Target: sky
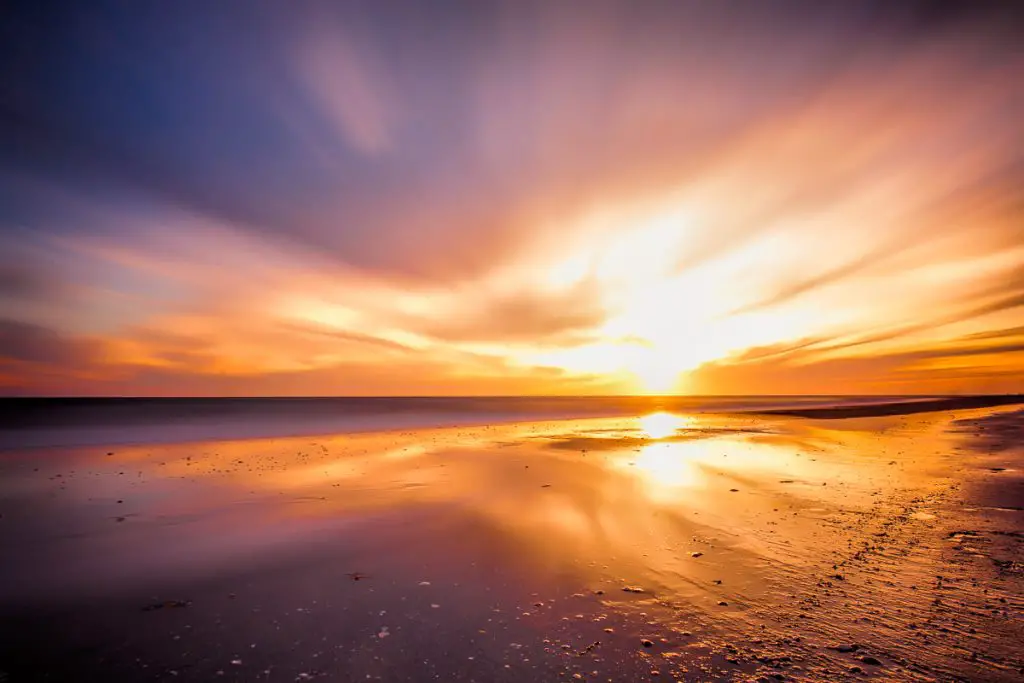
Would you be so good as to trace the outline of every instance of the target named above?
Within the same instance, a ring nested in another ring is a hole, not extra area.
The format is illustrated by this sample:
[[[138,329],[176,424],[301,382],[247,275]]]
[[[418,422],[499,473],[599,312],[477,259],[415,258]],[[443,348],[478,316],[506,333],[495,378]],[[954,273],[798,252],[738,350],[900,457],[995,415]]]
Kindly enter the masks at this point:
[[[942,393],[1024,392],[1024,16],[1019,3],[977,2],[486,2],[97,1],[93,2],[12,2],[0,4],[0,395],[368,395]]]

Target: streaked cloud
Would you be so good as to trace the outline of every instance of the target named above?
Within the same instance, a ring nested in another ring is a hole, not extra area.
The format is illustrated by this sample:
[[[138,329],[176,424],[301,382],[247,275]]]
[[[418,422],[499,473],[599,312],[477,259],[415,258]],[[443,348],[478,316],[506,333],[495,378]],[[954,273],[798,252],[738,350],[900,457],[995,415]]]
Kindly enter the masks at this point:
[[[0,222],[0,380],[5,391],[55,393],[605,393],[676,390],[705,392],[1020,391],[1024,367],[1014,330],[1024,324],[1024,127],[1024,31],[1019,10],[929,3],[588,3],[587,11],[557,3],[401,3],[388,7],[346,3],[201,3],[188,0],[161,8],[102,3],[58,21],[33,8],[10,10],[0,38]]]

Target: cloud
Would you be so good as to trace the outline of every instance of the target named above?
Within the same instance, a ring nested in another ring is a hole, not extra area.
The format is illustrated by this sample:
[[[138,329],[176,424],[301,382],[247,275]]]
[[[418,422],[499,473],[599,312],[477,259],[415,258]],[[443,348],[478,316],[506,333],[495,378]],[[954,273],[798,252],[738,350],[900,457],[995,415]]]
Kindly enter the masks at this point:
[[[878,263],[883,257],[893,255],[889,244],[883,246],[859,257],[815,276],[791,283],[766,299],[749,304],[732,311],[730,315],[737,315],[782,304],[802,295],[827,286]]]
[[[794,345],[781,344],[749,351],[737,357],[706,364],[693,373],[691,382],[697,391],[707,391],[707,387],[719,386],[723,392],[752,393],[816,393],[815,386],[836,386],[852,393],[883,393],[896,387],[911,393],[920,393],[969,390],[973,384],[975,390],[1012,393],[1024,391],[1024,340],[999,343],[978,344],[980,340],[999,340],[1019,335],[1019,331],[1006,330],[999,334],[965,335],[937,345],[844,357],[822,357],[815,348],[824,340],[810,340]],[[826,348],[839,348],[838,343]]]
[[[988,330],[971,334],[964,337],[965,340],[980,340],[1003,339],[1015,338],[1020,337],[1024,337],[1024,326],[1017,326],[1015,327],[992,330]]]
[[[413,327],[436,339],[453,342],[497,342],[522,343],[539,346],[580,343],[591,330],[605,321],[607,314],[602,305],[601,293],[594,282],[584,281],[566,290],[554,293],[528,290],[475,297],[463,303],[458,301],[445,315],[411,323]]]
[[[32,363],[46,363],[58,365],[74,365],[91,357],[93,350],[90,344],[69,339],[48,328],[13,320],[0,320],[0,360],[15,361],[24,361]]]
[[[742,175],[759,149],[781,161],[806,154],[796,135],[779,138],[779,129],[813,132],[826,119],[838,121],[837,141],[854,129],[868,153],[848,152],[815,171],[806,203],[828,203],[881,162],[895,131],[865,128],[857,111],[838,119],[831,110],[848,105],[847,86],[866,90],[864,115],[907,89],[864,82],[875,60],[893,50],[884,40],[900,22],[881,14],[879,38],[864,41],[873,19],[855,10],[799,11],[791,25],[773,21],[755,29],[757,12],[745,10],[739,23],[729,8],[717,10],[661,6],[625,18],[613,5],[596,6],[584,21],[529,2],[512,11],[487,8],[470,20],[442,10],[445,29],[419,31],[420,12],[363,14],[348,6],[325,6],[305,15],[268,2],[241,18],[224,8],[184,2],[180,8],[154,13],[138,7],[84,14],[50,37],[52,27],[34,17],[18,46],[34,37],[63,46],[31,76],[56,85],[49,91],[34,85],[13,106],[11,142],[24,150],[17,159],[79,186],[117,185],[251,231],[256,238],[302,244],[354,267],[437,280],[475,275],[532,243],[550,220],[567,220],[614,194],[652,193],[724,173]],[[720,217],[717,233],[732,241],[764,224],[764,215]],[[962,86],[956,70],[945,69],[920,99],[929,100]],[[937,59],[926,48],[906,47],[895,63]],[[967,38],[958,46],[967,65],[980,58]],[[781,211],[792,211],[792,190],[775,194]],[[940,127],[957,127],[960,107],[940,117]],[[697,45],[712,70],[691,66]],[[917,75],[890,69],[894,85]],[[897,131],[913,123],[895,113],[891,124]],[[630,31],[643,26],[651,29],[641,45]],[[68,82],[78,79],[93,86],[88,93]],[[543,32],[523,33],[522,25],[545,26]],[[721,225],[739,221],[742,229],[733,233]],[[694,47],[674,34],[679,29],[692,38]]]
[[[413,351],[413,347],[387,339],[361,333],[306,324],[282,323],[281,327],[286,330],[297,332],[301,334],[349,343],[363,344],[388,350],[404,353]]]
[[[1024,133],[1019,13],[933,3],[842,5],[711,3],[596,3],[584,14],[550,3],[401,3],[368,11],[356,4],[232,3],[183,1],[157,9],[137,4],[70,9],[61,22],[26,4],[0,26],[0,307],[10,366],[56,381],[61,366],[163,391],[176,373],[208,387],[316,391],[315,372],[345,367],[365,390],[423,391],[456,375],[468,386],[498,385],[538,349],[627,356],[682,364],[720,357],[697,374],[733,383],[759,372],[784,386],[789,379],[827,390],[834,383],[911,376],[904,345],[928,354],[945,335],[1018,325]],[[563,376],[551,368],[524,373],[521,385],[587,387],[585,369]],[[946,360],[977,356],[964,341]],[[389,379],[385,366],[410,376]]]
[[[2,384],[7,393],[43,395],[239,396],[390,395],[437,395],[442,396],[543,394],[554,395],[570,395],[584,393],[621,393],[625,387],[604,377],[568,375],[551,368],[504,368],[488,372],[467,372],[465,367],[419,360],[383,364],[343,363],[312,369],[241,374],[197,371],[172,367],[146,366],[122,366],[116,374],[108,372],[98,376],[67,375],[42,370]],[[5,379],[0,371],[0,383]]]
[[[0,263],[0,306],[16,303],[35,305],[44,305],[73,294],[68,289],[67,283],[54,274],[48,273],[23,262],[21,263]]]
[[[372,74],[368,64],[380,60],[366,60],[360,54],[368,50],[365,45],[360,49],[355,48],[352,36],[347,34],[344,24],[328,20],[318,22],[304,42],[299,63],[314,102],[322,108],[324,114],[340,128],[346,141],[355,149],[365,154],[376,155],[386,152],[393,143],[390,130],[396,109],[394,103],[387,104],[381,90],[382,74]]]

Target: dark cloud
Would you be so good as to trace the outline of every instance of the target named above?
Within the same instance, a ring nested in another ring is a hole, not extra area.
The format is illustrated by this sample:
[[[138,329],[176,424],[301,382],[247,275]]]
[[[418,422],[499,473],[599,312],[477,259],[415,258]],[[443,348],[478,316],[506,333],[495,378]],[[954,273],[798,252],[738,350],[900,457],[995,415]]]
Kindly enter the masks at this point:
[[[4,298],[31,301],[48,300],[57,296],[64,284],[53,275],[24,264],[6,264],[0,263],[0,299]]]
[[[970,346],[955,348],[939,348],[915,351],[902,354],[902,358],[913,359],[938,358],[954,358],[967,356],[998,355],[1016,354],[1024,352],[1024,342],[992,345]],[[1024,355],[1020,359],[1024,362]]]
[[[1024,337],[1024,326],[1018,326],[1014,327],[994,330],[989,330],[968,335],[962,338],[965,340],[982,340],[1005,339],[1020,337]]]
[[[13,320],[0,320],[0,359],[60,365],[75,365],[91,358],[93,349],[90,344],[68,338],[49,328]]]
[[[970,309],[957,318],[964,320],[1014,309],[1024,306],[1024,290],[1020,292],[1008,295]]]

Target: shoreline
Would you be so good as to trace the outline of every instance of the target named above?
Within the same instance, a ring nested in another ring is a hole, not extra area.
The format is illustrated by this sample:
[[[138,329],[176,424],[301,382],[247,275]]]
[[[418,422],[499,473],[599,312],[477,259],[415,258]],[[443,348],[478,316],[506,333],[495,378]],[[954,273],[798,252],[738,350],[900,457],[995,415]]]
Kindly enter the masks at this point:
[[[791,396],[736,397],[644,396],[602,397],[442,397],[431,399],[416,397],[191,399],[127,398],[0,399],[0,439],[0,456],[13,450],[76,447],[117,447],[243,439],[280,438],[472,427],[563,420],[612,418],[660,412],[683,414],[751,416],[783,416],[813,419],[836,419],[899,415],[1024,403],[1023,395],[985,395],[958,397],[894,396]]]

